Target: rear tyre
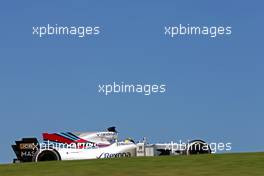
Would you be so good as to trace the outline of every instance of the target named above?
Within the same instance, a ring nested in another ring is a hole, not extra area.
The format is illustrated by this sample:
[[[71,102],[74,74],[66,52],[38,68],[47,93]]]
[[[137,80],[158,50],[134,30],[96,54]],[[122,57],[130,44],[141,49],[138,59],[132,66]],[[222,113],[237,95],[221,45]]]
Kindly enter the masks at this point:
[[[55,150],[40,150],[34,155],[33,160],[33,161],[37,162],[42,161],[56,161],[61,160],[59,153]]]

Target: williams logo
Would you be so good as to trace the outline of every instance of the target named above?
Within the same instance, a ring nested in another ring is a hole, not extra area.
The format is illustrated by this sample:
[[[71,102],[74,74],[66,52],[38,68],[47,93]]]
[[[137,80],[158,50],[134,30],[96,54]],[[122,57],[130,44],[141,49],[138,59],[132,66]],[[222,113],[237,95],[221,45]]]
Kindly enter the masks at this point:
[[[114,158],[127,157],[131,157],[131,153],[129,152],[124,152],[120,153],[103,153],[98,156],[97,159],[104,158]]]

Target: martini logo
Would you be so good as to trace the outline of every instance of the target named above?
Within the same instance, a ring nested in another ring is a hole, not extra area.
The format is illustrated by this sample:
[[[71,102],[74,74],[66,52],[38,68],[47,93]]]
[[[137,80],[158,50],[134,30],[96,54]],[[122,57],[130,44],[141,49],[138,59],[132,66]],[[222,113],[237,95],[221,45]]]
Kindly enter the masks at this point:
[[[120,153],[103,153],[98,156],[97,159],[104,158],[116,158],[127,157],[131,157],[131,153],[129,152],[124,152]]]

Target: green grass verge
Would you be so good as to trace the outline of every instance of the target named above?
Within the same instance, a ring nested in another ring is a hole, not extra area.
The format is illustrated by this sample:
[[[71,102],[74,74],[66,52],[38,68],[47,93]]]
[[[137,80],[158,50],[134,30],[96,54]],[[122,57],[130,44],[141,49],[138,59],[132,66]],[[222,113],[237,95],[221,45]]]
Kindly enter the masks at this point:
[[[264,176],[264,153],[238,153],[236,154],[221,154],[205,155],[183,156],[146,157],[125,158],[113,159],[86,160],[78,161],[58,161],[52,162],[30,163],[24,163],[0,165],[0,176],[108,176],[106,175],[115,176],[150,176],[148,175],[157,176],[212,176]]]

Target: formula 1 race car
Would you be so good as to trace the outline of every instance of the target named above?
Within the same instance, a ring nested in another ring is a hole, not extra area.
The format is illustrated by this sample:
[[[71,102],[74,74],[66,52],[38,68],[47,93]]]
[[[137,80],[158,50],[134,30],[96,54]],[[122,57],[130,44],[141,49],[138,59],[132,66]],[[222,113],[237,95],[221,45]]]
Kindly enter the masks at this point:
[[[89,159],[112,158],[124,157],[145,156],[174,155],[206,154],[210,154],[211,152],[210,146],[205,142],[201,140],[194,140],[187,143],[182,143],[178,144],[174,143],[149,144],[145,141],[136,143],[130,138],[123,141],[118,141],[118,133],[115,127],[110,127],[104,132],[88,132],[78,133],[80,132],[73,133],[69,132],[55,133],[42,133],[43,139],[41,143],[35,138],[24,138],[20,141],[16,141],[16,144],[12,146],[17,158],[13,161],[14,163],[21,162],[36,162],[41,161],[64,160],[76,160]]]

